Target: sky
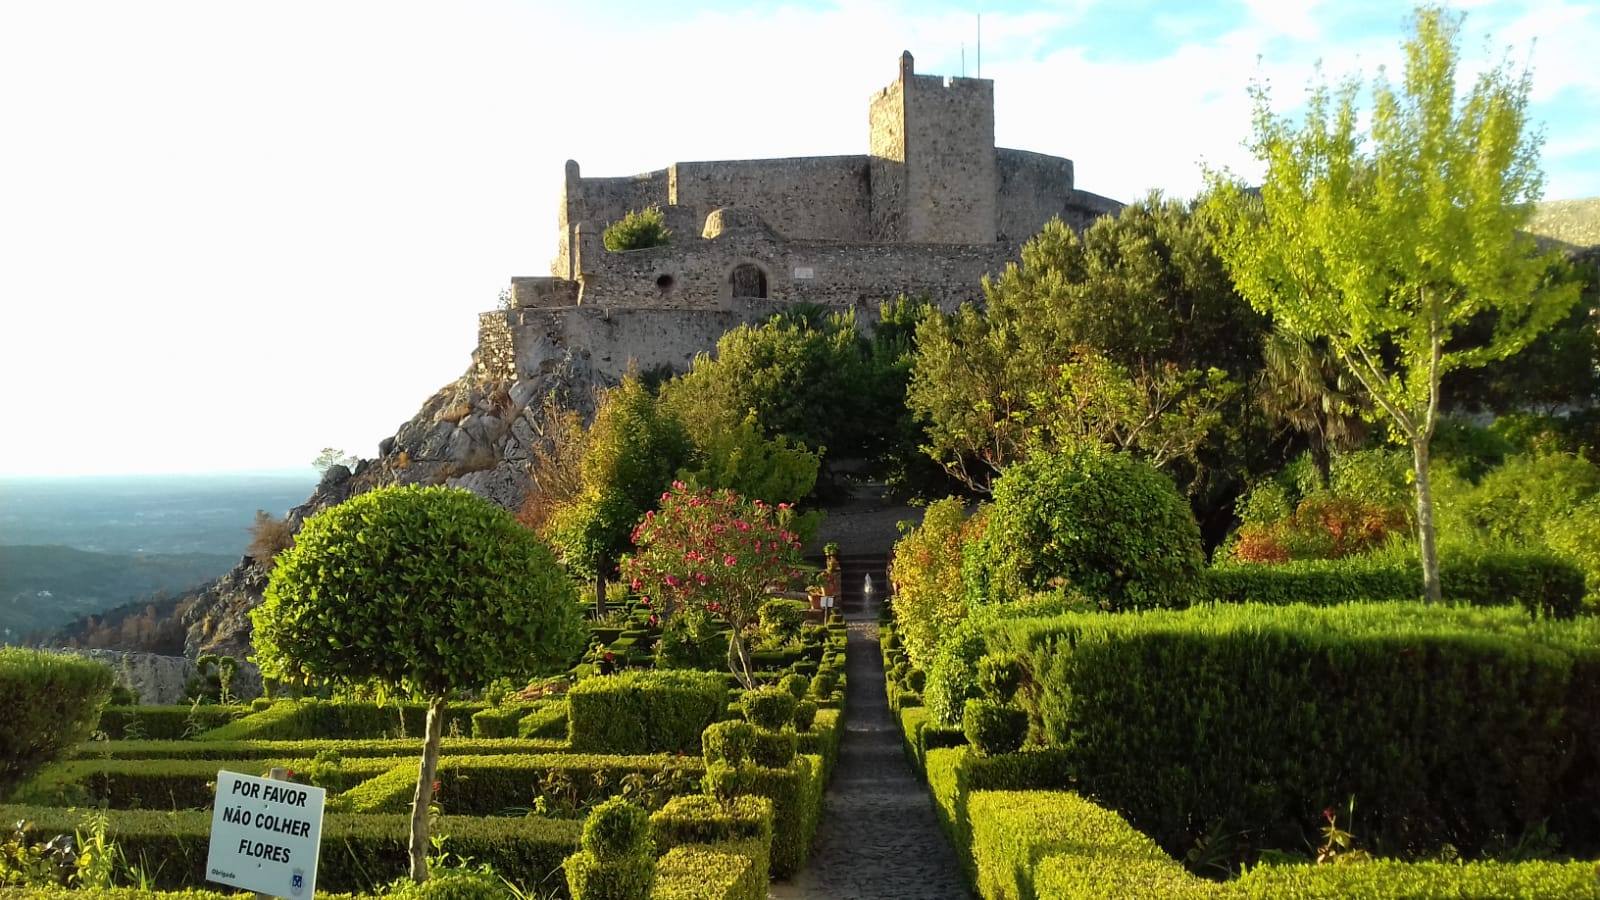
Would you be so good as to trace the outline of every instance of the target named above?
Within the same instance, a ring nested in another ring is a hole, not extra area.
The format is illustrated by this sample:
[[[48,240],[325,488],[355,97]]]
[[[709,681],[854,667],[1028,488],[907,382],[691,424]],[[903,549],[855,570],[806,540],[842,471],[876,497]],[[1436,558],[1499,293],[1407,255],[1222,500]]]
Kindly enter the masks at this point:
[[[0,5],[0,460],[0,474],[180,472],[304,467],[326,445],[367,457],[436,390],[467,369],[479,312],[491,309],[511,276],[549,273],[563,161],[579,159],[585,175],[628,175],[682,160],[866,153],[868,96],[894,78],[900,51],[911,50],[921,73],[978,75],[976,2],[625,3],[472,2],[9,0]],[[1329,77],[1397,69],[1410,4],[1385,0],[1066,0],[1050,4],[982,3],[982,76],[995,79],[997,144],[1074,158],[1078,187],[1128,201],[1154,189],[1189,197],[1201,186],[1201,163],[1257,175],[1246,150],[1251,79],[1265,79],[1280,110],[1295,107],[1319,60]],[[1533,67],[1532,119],[1543,127],[1547,199],[1600,196],[1600,0],[1478,0],[1465,4],[1463,77],[1504,55]]]

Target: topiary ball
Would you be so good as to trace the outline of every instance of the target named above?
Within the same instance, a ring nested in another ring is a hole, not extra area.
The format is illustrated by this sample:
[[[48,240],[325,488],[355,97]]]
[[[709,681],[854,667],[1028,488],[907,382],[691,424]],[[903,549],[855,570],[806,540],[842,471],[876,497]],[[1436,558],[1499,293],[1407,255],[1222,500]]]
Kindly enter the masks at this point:
[[[913,667],[907,670],[904,681],[905,685],[909,690],[919,693],[923,690],[926,682],[926,674],[922,669]]]
[[[802,732],[809,731],[813,726],[818,710],[817,704],[809,700],[803,700],[797,703],[793,722],[797,731]]]
[[[1027,715],[1023,710],[982,699],[973,699],[966,703],[963,716],[963,730],[968,740],[982,757],[1016,752],[1022,745],[1027,735],[1028,725]]]
[[[788,674],[779,680],[778,687],[788,691],[798,701],[805,697],[809,686],[809,680],[804,675],[796,674]]]
[[[744,694],[741,701],[742,708],[747,719],[758,727],[769,730],[780,730],[793,721],[797,700],[789,691],[778,688],[762,688],[748,691]]]
[[[1012,701],[1022,682],[1024,671],[1021,659],[1013,655],[998,655],[983,657],[978,663],[977,672],[978,687],[987,698],[1001,704],[1007,704]]]
[[[1037,453],[1007,469],[995,483],[988,527],[963,553],[963,581],[977,603],[1003,603],[1066,583],[1112,610],[1186,606],[1196,597],[1204,562],[1199,530],[1190,507],[1167,475],[1131,455],[1084,446],[1055,453]]]
[[[581,843],[582,849],[603,862],[653,853],[649,838],[649,815],[647,811],[620,797],[614,797],[600,803],[591,810],[582,828]]]
[[[749,756],[755,744],[757,732],[755,726],[745,720],[728,720],[709,725],[702,734],[703,756],[707,763],[724,762],[737,765]]]
[[[781,769],[789,767],[796,755],[798,747],[798,736],[794,730],[772,730],[762,729],[757,731],[749,759],[758,766],[775,769]]]
[[[821,672],[812,679],[809,688],[810,696],[826,701],[831,698],[837,685],[837,678],[830,672]]]
[[[570,896],[578,900],[649,900],[654,884],[656,860],[652,854],[639,854],[635,856],[603,860],[586,851],[570,855],[563,864]]]

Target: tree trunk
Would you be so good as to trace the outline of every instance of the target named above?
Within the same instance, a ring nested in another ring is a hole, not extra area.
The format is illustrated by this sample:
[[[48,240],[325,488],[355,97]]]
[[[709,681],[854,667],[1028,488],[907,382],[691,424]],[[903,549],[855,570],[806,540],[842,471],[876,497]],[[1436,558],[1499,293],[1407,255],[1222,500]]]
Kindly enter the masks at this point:
[[[1424,598],[1427,603],[1438,603],[1442,600],[1431,489],[1428,470],[1429,450],[1427,442],[1413,442],[1414,468],[1416,484],[1417,518],[1417,529],[1423,573]]]
[[[596,562],[595,592],[596,618],[604,618],[607,613],[606,596],[607,574],[611,565],[609,558],[603,555]]]
[[[429,824],[429,810],[432,800],[439,759],[445,701],[443,697],[432,697],[429,702],[426,719],[424,747],[412,809],[412,818],[410,834],[410,875],[415,882],[425,882],[428,877],[427,858],[430,847]]]
[[[750,670],[749,658],[738,628],[733,628],[730,634],[728,649],[728,661],[730,670],[743,687],[747,690],[753,689],[754,685]]]

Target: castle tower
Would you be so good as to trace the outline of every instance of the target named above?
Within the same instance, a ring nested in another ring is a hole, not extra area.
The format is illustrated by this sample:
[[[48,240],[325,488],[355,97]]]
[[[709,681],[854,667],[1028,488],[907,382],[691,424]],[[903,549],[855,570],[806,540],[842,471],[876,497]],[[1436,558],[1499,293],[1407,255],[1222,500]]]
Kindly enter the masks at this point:
[[[910,52],[901,55],[898,80],[874,95],[870,107],[870,200],[874,240],[894,242],[991,243],[997,240],[997,183],[992,80],[916,75]]]

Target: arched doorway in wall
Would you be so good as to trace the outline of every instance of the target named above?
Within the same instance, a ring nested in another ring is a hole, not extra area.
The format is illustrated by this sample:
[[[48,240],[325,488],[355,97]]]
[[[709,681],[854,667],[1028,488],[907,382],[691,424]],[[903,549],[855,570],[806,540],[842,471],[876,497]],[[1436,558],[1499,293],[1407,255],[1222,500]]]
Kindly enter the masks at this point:
[[[759,266],[749,263],[744,263],[735,267],[730,275],[731,296],[736,299],[766,299],[768,295],[768,283],[766,274]]]

